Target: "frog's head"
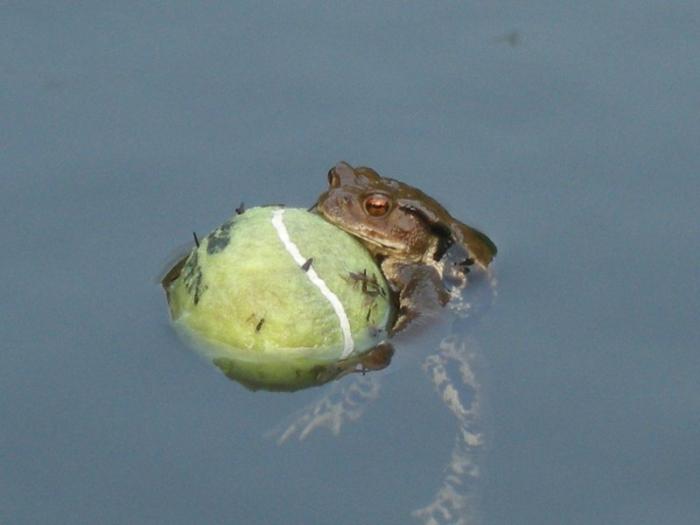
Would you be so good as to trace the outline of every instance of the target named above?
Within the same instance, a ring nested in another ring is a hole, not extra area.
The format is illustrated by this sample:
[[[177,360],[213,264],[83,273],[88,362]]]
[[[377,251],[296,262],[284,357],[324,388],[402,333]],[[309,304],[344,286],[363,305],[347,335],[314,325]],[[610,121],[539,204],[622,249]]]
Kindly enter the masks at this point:
[[[376,171],[366,167],[355,168],[342,161],[328,172],[329,188],[318,199],[316,209],[325,219],[362,240],[371,252],[377,255],[414,262],[440,259],[451,245],[464,248],[465,255],[485,268],[496,254],[496,247],[486,235],[456,220],[436,201],[416,188],[389,178],[381,177]]]

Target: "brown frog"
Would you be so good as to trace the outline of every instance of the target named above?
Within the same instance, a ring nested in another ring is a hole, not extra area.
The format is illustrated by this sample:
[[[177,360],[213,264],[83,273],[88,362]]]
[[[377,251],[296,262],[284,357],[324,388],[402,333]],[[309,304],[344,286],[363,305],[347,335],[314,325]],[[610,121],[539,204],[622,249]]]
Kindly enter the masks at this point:
[[[445,304],[449,299],[448,287],[463,285],[470,266],[475,265],[485,270],[497,252],[496,246],[485,234],[456,220],[436,201],[421,191],[404,183],[380,176],[376,171],[366,167],[355,168],[342,161],[328,172],[329,189],[319,197],[314,209],[325,219],[360,239],[377,260],[395,295],[398,311],[392,332],[398,332],[423,312]]]

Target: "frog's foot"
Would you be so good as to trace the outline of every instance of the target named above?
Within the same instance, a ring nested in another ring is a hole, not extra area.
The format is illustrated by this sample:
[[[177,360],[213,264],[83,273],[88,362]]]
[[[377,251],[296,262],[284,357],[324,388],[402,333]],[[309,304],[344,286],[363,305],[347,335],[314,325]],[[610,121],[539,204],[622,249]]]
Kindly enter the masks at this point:
[[[394,348],[390,343],[382,342],[364,354],[359,359],[359,369],[356,370],[364,375],[369,372],[382,370],[390,365],[394,352]]]
[[[358,373],[364,375],[370,372],[378,371],[387,367],[391,362],[394,352],[393,346],[387,342],[382,342],[362,354],[355,356],[327,365],[318,367],[316,373],[317,384],[323,384],[333,380],[337,380],[349,374]]]
[[[398,313],[397,318],[392,327],[392,335],[400,332],[419,319],[436,317],[441,309],[449,301],[450,296],[443,286],[439,273],[435,268],[418,264],[393,265],[392,270],[396,276],[395,287],[399,289],[398,302]]]
[[[416,319],[419,317],[417,310],[413,310],[409,308],[400,307],[396,320],[391,328],[391,334],[392,336],[402,331]]]
[[[479,429],[480,407],[480,388],[472,369],[472,363],[475,359],[475,353],[470,350],[467,341],[451,337],[442,341],[439,353],[429,356],[425,361],[423,367],[443,401],[455,418],[458,430],[450,459],[441,485],[428,505],[414,511],[412,515],[426,524],[436,525],[444,523],[472,524],[477,522],[476,510],[478,497],[476,487],[476,481],[479,476],[478,460],[483,443],[483,437]],[[454,380],[450,377],[455,371],[457,376]]]
[[[370,404],[379,397],[380,382],[376,374],[356,375],[351,382],[334,382],[320,399],[309,404],[291,417],[291,422],[283,424],[267,433],[266,437],[276,439],[278,446],[291,439],[302,441],[318,429],[326,428],[334,435],[338,435],[346,422],[352,422],[358,420]]]

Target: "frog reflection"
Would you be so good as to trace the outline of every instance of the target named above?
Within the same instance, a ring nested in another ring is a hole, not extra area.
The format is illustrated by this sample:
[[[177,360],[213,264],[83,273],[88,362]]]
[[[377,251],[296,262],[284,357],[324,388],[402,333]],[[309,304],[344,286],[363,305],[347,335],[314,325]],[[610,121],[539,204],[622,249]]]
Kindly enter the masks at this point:
[[[448,302],[450,298],[449,286],[462,286],[471,265],[487,268],[497,251],[496,246],[485,234],[456,220],[436,201],[418,189],[393,179],[382,177],[375,171],[366,167],[355,168],[342,161],[328,172],[329,188],[319,198],[314,208],[322,217],[361,240],[378,261],[396,296],[398,315],[393,327],[393,333],[401,331],[416,317]]]
[[[435,408],[440,411],[447,409],[451,415],[454,428],[454,439],[451,451],[445,454],[446,461],[441,480],[437,483],[430,499],[412,510],[411,514],[419,523],[433,525],[452,523],[473,524],[478,522],[478,495],[480,491],[480,467],[486,444],[482,419],[484,394],[479,380],[482,356],[477,344],[468,334],[470,325],[486,312],[495,297],[496,283],[490,272],[479,272],[471,275],[467,294],[451,300],[447,306],[450,314],[433,326],[441,329],[428,332],[431,339],[425,340],[425,331],[417,344],[410,344],[410,338],[397,339],[397,357],[409,361],[416,359],[422,360],[422,369],[441,401]],[[327,431],[338,437],[347,425],[359,421],[374,402],[379,402],[383,379],[382,374],[355,375],[351,380],[336,381],[326,386],[319,397],[305,406],[267,434],[281,445],[296,440],[303,441],[316,433]],[[391,395],[381,401],[385,413],[393,413],[395,405],[406,403],[406,398],[398,399]],[[403,393],[409,396],[413,387],[409,386]],[[422,346],[427,352],[418,352]],[[402,417],[412,417],[404,413]]]

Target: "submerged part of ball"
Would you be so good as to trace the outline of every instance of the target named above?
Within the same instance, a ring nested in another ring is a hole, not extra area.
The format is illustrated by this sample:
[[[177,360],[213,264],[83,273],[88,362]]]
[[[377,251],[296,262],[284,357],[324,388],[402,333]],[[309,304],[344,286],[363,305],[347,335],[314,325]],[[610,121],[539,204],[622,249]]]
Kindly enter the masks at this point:
[[[207,236],[170,270],[163,280],[174,325],[226,373],[252,388],[295,389],[312,380],[318,369],[332,366],[333,362],[352,360],[384,339],[393,316],[389,288],[380,270],[367,250],[353,237],[306,210],[277,207],[258,207],[235,216]]]

